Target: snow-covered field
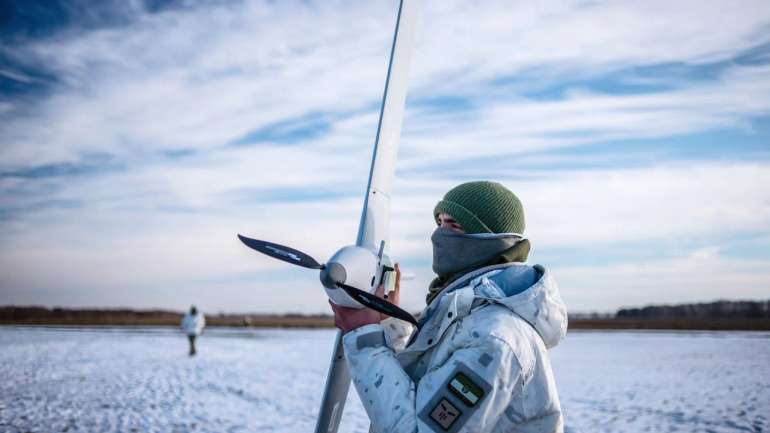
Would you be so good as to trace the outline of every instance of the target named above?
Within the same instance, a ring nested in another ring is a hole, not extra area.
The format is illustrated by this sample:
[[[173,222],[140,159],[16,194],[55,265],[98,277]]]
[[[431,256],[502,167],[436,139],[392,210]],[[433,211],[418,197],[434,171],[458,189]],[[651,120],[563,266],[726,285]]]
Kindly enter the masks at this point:
[[[187,358],[186,340],[171,329],[72,329],[0,327],[0,432],[101,432],[200,431],[223,432],[312,432],[334,335],[332,330],[265,330],[209,329],[199,342],[199,357]],[[551,354],[565,412],[567,432],[770,432],[770,333],[684,333],[574,332]],[[355,391],[351,391],[340,431],[366,432],[369,425]]]

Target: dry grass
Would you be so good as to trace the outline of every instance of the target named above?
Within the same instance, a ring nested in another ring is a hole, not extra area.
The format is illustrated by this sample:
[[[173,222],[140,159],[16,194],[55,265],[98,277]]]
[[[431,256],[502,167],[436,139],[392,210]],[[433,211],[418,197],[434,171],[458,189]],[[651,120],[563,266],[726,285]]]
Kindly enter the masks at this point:
[[[0,325],[58,325],[81,326],[178,326],[182,316],[181,312],[158,310],[135,311],[131,310],[114,310],[50,309],[38,307],[0,307]],[[569,328],[573,330],[629,330],[638,329],[661,330],[729,330],[770,331],[770,318],[714,318],[692,317],[581,317],[570,319]],[[273,328],[333,328],[333,318],[329,315],[302,315],[298,314],[278,315],[250,314],[221,314],[206,316],[207,325],[215,326]]]
[[[762,318],[687,318],[665,317],[656,317],[654,318],[621,318],[575,319],[569,321],[569,329],[614,330],[706,330],[715,331],[719,330],[744,331],[770,331],[770,319]]]

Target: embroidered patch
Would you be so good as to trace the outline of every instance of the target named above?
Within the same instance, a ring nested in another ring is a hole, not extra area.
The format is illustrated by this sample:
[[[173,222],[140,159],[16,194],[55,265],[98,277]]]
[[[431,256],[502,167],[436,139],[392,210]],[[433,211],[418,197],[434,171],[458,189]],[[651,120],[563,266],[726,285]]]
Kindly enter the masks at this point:
[[[481,399],[482,399],[485,393],[481,387],[477,385],[467,376],[461,372],[459,372],[451,379],[447,386],[449,390],[465,404],[472,407]]]
[[[430,417],[445,430],[449,430],[452,425],[462,413],[461,411],[454,406],[446,399],[441,399],[434,409],[430,413]]]
[[[468,422],[478,409],[482,407],[483,400],[492,390],[491,385],[465,364],[461,362],[455,362],[454,367],[445,378],[432,396],[419,412],[417,417],[437,431],[442,430],[449,433],[456,433]]]

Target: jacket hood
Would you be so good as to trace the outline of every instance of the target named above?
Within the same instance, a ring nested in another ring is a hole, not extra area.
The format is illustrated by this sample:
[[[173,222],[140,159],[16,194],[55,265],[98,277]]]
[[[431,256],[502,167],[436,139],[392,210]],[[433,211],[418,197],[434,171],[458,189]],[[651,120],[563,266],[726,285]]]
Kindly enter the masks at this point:
[[[547,348],[555,347],[566,335],[568,320],[566,307],[560,296],[557,285],[550,272],[541,265],[530,266],[518,263],[505,268],[491,271],[479,277],[481,284],[477,285],[475,291],[477,297],[484,298],[509,309],[533,326],[542,338]],[[509,290],[509,288],[522,285],[522,280],[535,283],[523,290]]]

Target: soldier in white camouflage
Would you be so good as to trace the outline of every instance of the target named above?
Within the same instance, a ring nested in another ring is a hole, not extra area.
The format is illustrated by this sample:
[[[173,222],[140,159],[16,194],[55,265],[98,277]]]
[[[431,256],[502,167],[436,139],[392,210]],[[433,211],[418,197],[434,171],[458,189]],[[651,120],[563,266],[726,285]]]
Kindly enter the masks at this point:
[[[187,335],[189,344],[189,356],[195,356],[197,352],[196,349],[196,340],[199,335],[201,335],[205,326],[205,317],[195,306],[191,306],[189,312],[184,315],[180,324],[182,331]]]
[[[419,328],[367,309],[356,310],[333,305],[336,325],[345,333],[343,340],[346,358],[354,385],[371,421],[373,431],[385,433],[444,432],[563,432],[563,419],[548,351],[562,340],[567,331],[567,313],[551,273],[540,265],[530,266],[525,264],[531,243],[524,237],[524,216],[522,204],[513,193],[499,183],[482,181],[465,183],[449,191],[432,212],[438,226],[431,239],[433,244],[433,269],[437,276],[430,286],[425,310],[419,315]],[[398,270],[396,289],[387,298],[397,304],[400,274]],[[377,293],[384,297],[382,286]]]

